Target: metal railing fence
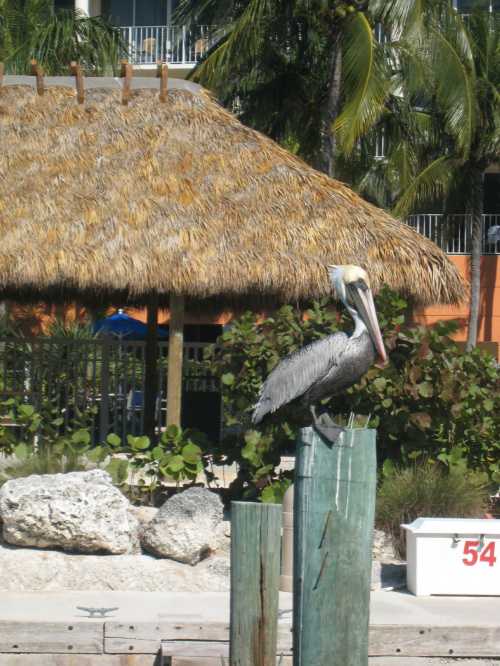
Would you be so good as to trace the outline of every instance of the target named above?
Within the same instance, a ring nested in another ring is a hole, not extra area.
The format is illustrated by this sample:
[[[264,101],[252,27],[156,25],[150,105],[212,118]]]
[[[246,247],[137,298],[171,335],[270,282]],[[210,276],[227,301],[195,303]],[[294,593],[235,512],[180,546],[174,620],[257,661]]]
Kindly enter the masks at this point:
[[[156,64],[158,60],[170,64],[190,65],[194,66],[207,51],[210,45],[209,30],[207,26],[198,26],[191,31],[187,26],[166,25],[168,26],[143,26],[137,27],[131,26],[119,28],[120,32],[131,48],[133,60],[138,64]]]
[[[125,443],[127,435],[142,435],[144,424],[143,406],[145,367],[145,341],[118,341],[105,336],[95,340],[27,338],[0,338],[0,398],[17,397],[39,409],[43,400],[51,400],[64,419],[63,429],[67,430],[77,411],[96,408],[92,417],[91,438],[92,446],[100,443],[112,432],[118,434]],[[221,395],[219,379],[210,374],[211,359],[206,350],[210,343],[185,343],[183,355],[183,391],[185,395],[211,393],[211,405],[220,402],[214,394]],[[164,429],[166,418],[166,383],[168,364],[168,341],[158,341],[156,426],[158,434]],[[203,431],[203,422],[197,423],[195,417],[194,424]],[[193,426],[193,418],[190,414],[190,426]]]
[[[447,254],[469,254],[471,250],[471,242],[472,220],[471,216],[461,215],[452,215],[446,221],[442,214],[419,214],[407,217],[405,223],[437,244]],[[485,214],[483,218],[482,241],[482,254],[489,255],[500,255],[500,214]],[[499,227],[496,231],[494,227]]]

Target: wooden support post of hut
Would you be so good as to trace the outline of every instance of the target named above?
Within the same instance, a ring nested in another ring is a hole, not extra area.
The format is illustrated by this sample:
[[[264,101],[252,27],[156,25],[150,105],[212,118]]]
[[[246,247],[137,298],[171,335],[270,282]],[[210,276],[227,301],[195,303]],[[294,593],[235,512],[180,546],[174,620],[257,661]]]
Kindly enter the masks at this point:
[[[167,96],[168,74],[168,66],[164,65],[162,69],[160,87],[160,101],[165,103]]]
[[[157,395],[157,370],[158,348],[157,342],[158,334],[158,317],[159,299],[158,294],[153,292],[148,296],[147,305],[147,326],[145,356],[144,410],[144,433],[151,441],[155,441],[155,433],[156,411],[158,402]]]
[[[281,524],[281,504],[261,504],[246,502],[234,502],[230,505],[232,510],[231,531],[230,643],[230,654],[229,663],[233,666],[276,666],[276,657],[279,595],[280,544]]]
[[[42,66],[38,65],[37,65],[36,69],[37,85],[37,90],[39,95],[43,95],[45,91],[45,87],[43,74],[43,70]]]
[[[293,660],[294,666],[325,664],[329,666],[366,666],[368,662],[368,635],[371,571],[376,479],[376,431],[364,429],[348,430],[342,433],[335,444],[326,441],[312,428],[303,428],[298,435],[294,487],[294,575]]]
[[[183,346],[184,304],[184,296],[171,293],[170,298],[169,348],[168,363],[167,394],[167,407],[166,426],[173,424],[180,426],[181,412],[182,376]]]

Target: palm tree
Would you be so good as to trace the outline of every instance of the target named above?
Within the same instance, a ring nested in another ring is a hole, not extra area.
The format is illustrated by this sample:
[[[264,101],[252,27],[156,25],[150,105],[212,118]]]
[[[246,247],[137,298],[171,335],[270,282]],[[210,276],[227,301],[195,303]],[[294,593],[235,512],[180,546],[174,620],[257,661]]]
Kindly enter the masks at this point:
[[[44,73],[48,75],[69,74],[70,61],[75,60],[81,64],[85,75],[102,75],[113,72],[121,58],[128,56],[128,47],[117,28],[112,26],[100,17],[90,18],[79,10],[61,10],[54,12],[52,0],[0,0],[0,61],[4,61],[5,73],[29,74],[30,59],[36,59],[44,68]]]
[[[426,56],[425,67],[433,96],[428,105],[428,112],[442,128],[444,138],[439,152],[404,191],[394,211],[400,215],[447,194],[447,212],[468,212],[472,217],[471,252],[471,290],[467,350],[476,344],[480,295],[480,267],[485,168],[500,158],[500,14],[476,9],[464,19],[450,14],[441,17],[439,25],[430,26],[430,41]]]
[[[378,117],[387,93],[387,61],[377,41],[366,16],[359,8],[364,4],[355,0],[282,0],[232,0],[222,3],[218,0],[184,0],[176,14],[176,21],[215,25],[211,37],[213,45],[205,59],[195,71],[193,78],[214,91],[225,105],[231,104],[242,119],[294,150],[333,177],[334,171],[336,134],[332,132],[332,126],[341,108],[341,98],[346,100],[344,107],[356,109],[356,113],[345,115],[344,131],[357,135],[367,129]]]

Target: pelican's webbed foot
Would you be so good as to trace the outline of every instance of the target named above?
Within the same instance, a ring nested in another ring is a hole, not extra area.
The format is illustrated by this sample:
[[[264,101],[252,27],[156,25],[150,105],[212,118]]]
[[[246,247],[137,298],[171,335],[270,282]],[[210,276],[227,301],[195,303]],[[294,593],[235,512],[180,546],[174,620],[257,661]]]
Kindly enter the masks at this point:
[[[318,418],[316,415],[314,404],[309,407],[313,417],[313,427],[326,439],[334,444],[341,433],[347,429],[346,428],[335,423],[331,416],[327,413],[323,413]]]

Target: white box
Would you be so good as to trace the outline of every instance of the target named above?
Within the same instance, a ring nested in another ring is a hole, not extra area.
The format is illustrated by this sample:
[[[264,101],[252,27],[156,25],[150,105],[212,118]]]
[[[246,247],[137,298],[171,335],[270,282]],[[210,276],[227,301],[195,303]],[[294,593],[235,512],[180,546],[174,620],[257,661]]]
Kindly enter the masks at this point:
[[[449,595],[500,596],[500,520],[481,519],[419,518],[409,525],[402,525],[407,531],[407,589],[416,596]]]

